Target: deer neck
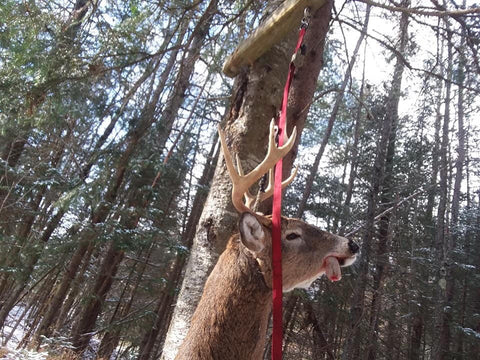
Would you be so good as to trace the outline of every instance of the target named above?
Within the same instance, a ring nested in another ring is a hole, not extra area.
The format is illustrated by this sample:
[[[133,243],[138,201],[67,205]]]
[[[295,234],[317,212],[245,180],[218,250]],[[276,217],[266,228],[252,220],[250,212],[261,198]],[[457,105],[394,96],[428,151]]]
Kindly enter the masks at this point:
[[[192,320],[190,329],[176,359],[258,359],[262,358],[269,315],[271,310],[271,289],[268,285],[270,274],[264,274],[268,270],[241,246],[238,237],[234,235],[230,240],[224,252],[207,280],[203,294]]]

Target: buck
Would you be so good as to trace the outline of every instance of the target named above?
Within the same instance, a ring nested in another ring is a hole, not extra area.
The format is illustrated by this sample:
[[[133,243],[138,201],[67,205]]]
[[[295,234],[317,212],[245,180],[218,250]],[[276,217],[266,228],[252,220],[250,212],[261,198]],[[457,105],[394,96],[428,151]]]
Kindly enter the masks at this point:
[[[260,201],[265,200],[273,194],[273,166],[292,148],[296,135],[296,129],[282,147],[276,147],[274,125],[271,121],[268,149],[265,159],[248,174],[244,174],[240,161],[237,155],[237,173],[227,146],[223,132],[219,129],[222,149],[229,174],[233,184],[232,201],[240,216],[238,228],[239,232],[232,236],[207,280],[202,297],[192,318],[190,328],[183,343],[175,359],[202,360],[212,359],[221,360],[261,359],[265,344],[268,321],[271,309],[272,285],[271,246],[271,218],[254,212],[251,208],[255,198],[248,189],[269,171],[270,175],[269,184],[265,192],[261,194]],[[341,279],[341,267],[351,265],[355,260],[360,247],[351,240],[321,230],[298,219],[282,217],[281,227],[283,288],[284,292],[297,288],[307,288],[315,280],[325,273],[330,280],[336,281]],[[293,179],[296,172],[281,184],[286,187]]]

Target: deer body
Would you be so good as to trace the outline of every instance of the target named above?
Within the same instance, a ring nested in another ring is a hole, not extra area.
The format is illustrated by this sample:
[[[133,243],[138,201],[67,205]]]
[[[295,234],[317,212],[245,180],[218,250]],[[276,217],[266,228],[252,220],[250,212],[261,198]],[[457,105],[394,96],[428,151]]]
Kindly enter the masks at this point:
[[[240,233],[232,236],[207,281],[199,304],[192,318],[190,329],[175,359],[204,360],[242,359],[249,360],[262,358],[269,314],[271,309],[272,283],[271,254],[271,222],[269,218],[247,213],[242,214],[239,223]],[[345,238],[325,232],[298,219],[282,218],[282,249],[283,287],[285,292],[298,287],[305,288],[327,271],[327,259],[332,259],[340,265],[348,267],[355,259],[359,247],[353,242]],[[339,273],[335,272],[331,276],[337,277]]]
[[[272,283],[271,253],[272,249],[272,226],[270,218],[253,212],[249,207],[254,198],[249,191],[249,187],[272,168],[280,158],[286,154],[294,143],[295,131],[282,148],[275,145],[274,125],[272,121],[267,156],[255,169],[245,175],[237,157],[237,174],[227,147],[224,134],[219,130],[225,161],[233,183],[232,198],[233,204],[241,214],[239,222],[239,233],[232,236],[206,282],[203,294],[191,321],[191,326],[175,359],[180,360],[246,360],[261,359],[265,345],[267,325],[271,309]],[[324,273],[333,281],[341,280],[340,266],[348,266],[354,262],[359,248],[355,242],[339,236],[325,232],[298,219],[282,218],[281,226],[282,258],[282,277],[283,291],[289,291],[295,288],[305,288]],[[262,200],[273,194],[273,187],[271,181],[265,193],[261,195]],[[292,176],[281,185],[285,186],[293,180]],[[241,199],[245,197],[246,205]]]
[[[206,283],[203,294],[192,320],[190,329],[176,359],[203,359],[258,359],[262,357],[269,315],[271,307],[271,290],[265,282],[258,264],[251,254],[247,253],[241,248],[238,234],[230,239],[226,249],[220,257]]]

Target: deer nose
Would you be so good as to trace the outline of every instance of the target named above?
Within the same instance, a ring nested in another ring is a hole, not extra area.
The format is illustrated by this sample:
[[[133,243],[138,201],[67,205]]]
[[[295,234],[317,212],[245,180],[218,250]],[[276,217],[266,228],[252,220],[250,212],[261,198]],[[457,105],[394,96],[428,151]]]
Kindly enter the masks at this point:
[[[349,249],[352,254],[356,254],[359,250],[360,247],[359,246],[357,243],[350,239],[348,243],[348,245]]]

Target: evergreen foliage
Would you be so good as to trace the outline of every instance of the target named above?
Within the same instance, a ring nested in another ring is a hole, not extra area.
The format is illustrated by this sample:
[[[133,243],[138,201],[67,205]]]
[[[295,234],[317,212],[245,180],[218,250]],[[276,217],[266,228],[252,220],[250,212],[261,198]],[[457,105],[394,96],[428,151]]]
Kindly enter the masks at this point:
[[[260,1],[96,1],[92,0],[48,1],[3,0],[0,10],[0,322],[2,346],[48,350],[52,356],[74,345],[76,355],[148,359],[160,356],[201,209],[209,189],[218,155],[216,128],[229,111],[234,83],[220,72],[225,59],[265,16],[265,3]],[[466,4],[473,13],[440,17],[419,15],[415,5],[403,0],[403,12],[372,6],[373,20],[394,29],[384,36],[369,28],[364,51],[360,51],[340,104],[324,156],[316,173],[302,218],[328,231],[345,234],[360,227],[354,236],[363,241],[361,261],[343,272],[342,282],[330,283],[323,277],[309,290],[286,295],[285,359],[476,359],[480,350],[480,173],[479,80],[478,37],[480,25],[478,5]],[[285,195],[284,215],[294,216],[350,59],[352,47],[348,40],[362,25],[365,7],[362,1],[337,4],[338,15],[331,21],[325,59],[298,152],[299,175]],[[406,46],[401,48],[399,18],[410,8]],[[460,4],[430,2],[435,11],[461,10]],[[394,95],[395,71],[402,65],[401,93]],[[386,210],[386,214],[368,228],[368,221]],[[385,124],[392,120],[392,130],[385,132]],[[399,207],[395,204],[419,192]],[[448,147],[441,147],[446,133]],[[462,168],[455,163],[463,155]],[[460,186],[454,184],[459,170]],[[440,244],[438,232],[445,228]],[[443,200],[445,216],[440,215]]]

